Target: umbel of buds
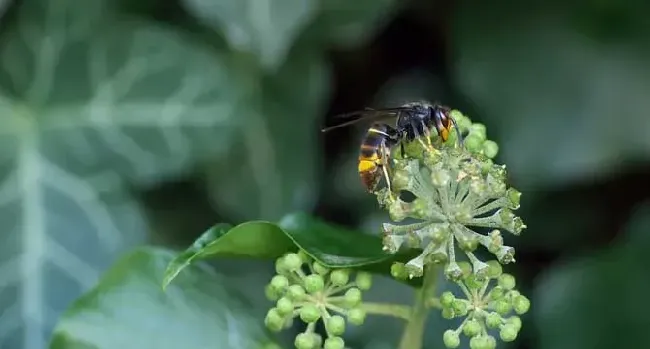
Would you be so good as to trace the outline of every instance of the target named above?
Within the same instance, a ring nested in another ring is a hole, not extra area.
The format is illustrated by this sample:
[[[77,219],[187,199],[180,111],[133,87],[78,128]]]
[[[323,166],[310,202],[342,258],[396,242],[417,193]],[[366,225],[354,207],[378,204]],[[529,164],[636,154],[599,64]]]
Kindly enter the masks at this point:
[[[362,307],[362,291],[368,290],[371,286],[371,275],[365,272],[358,272],[354,276],[349,269],[329,269],[320,264],[301,251],[297,253],[289,253],[276,260],[276,274],[266,288],[267,298],[276,302],[276,306],[269,310],[265,319],[266,326],[273,331],[279,331],[291,326],[294,319],[298,316],[307,326],[306,330],[296,336],[294,343],[297,349],[313,349],[317,348],[332,349],[343,349],[345,345],[342,336],[348,323],[355,325],[360,325],[364,322],[366,313]],[[315,330],[317,321],[323,322],[327,338],[323,339]]]
[[[443,336],[444,345],[449,348],[457,348],[460,344],[460,333],[469,338],[470,349],[494,349],[496,345],[496,340],[489,331],[497,332],[501,340],[505,342],[510,342],[515,340],[522,325],[520,317],[529,310],[530,301],[515,289],[515,278],[511,275],[503,273],[501,266],[497,260],[487,261],[488,268],[484,278],[477,277],[469,263],[465,262],[458,263],[462,272],[460,277],[455,281],[463,292],[463,297],[458,298],[450,292],[444,292],[439,299],[442,310],[442,316],[448,319],[464,317],[462,324],[455,329],[446,330]]]
[[[398,151],[393,157],[394,172],[392,181],[393,191],[381,190],[377,193],[379,203],[387,209],[392,220],[398,222],[408,218],[417,219],[416,223],[404,225],[383,224],[384,249],[395,254],[401,247],[421,249],[423,253],[406,263],[408,277],[421,277],[425,264],[445,264],[445,274],[451,278],[457,278],[462,273],[456,258],[456,245],[466,254],[477,276],[484,277],[489,267],[472,253],[481,245],[494,254],[500,263],[506,264],[514,261],[514,248],[504,245],[502,233],[507,232],[518,235],[527,227],[513,211],[519,208],[521,193],[506,184],[506,170],[504,165],[497,165],[491,160],[499,150],[495,142],[486,139],[485,126],[473,123],[459,112],[453,110],[452,115],[466,136],[463,147],[455,147],[455,138],[443,143],[435,135],[431,147],[422,142],[413,142],[407,145],[408,157],[401,158]],[[410,192],[416,197],[410,202],[402,200],[394,192]],[[487,229],[488,233],[480,233],[476,228]]]

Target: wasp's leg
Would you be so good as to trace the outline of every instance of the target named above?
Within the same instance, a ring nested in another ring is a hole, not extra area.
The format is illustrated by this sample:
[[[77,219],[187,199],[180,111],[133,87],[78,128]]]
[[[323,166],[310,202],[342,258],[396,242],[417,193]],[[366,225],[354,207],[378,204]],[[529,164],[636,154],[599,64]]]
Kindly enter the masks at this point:
[[[423,124],[424,128],[424,134],[426,138],[426,143],[425,148],[430,150],[433,149],[433,145],[431,139],[431,134],[430,129]]]
[[[380,165],[382,169],[386,182],[387,188],[390,193],[392,193],[392,189],[391,182],[388,170],[387,171],[387,166],[383,165]]]
[[[383,162],[379,165],[381,166],[389,193],[392,193],[391,176],[389,172],[390,160],[389,156],[390,154],[390,150],[384,143],[381,147],[381,162]]]

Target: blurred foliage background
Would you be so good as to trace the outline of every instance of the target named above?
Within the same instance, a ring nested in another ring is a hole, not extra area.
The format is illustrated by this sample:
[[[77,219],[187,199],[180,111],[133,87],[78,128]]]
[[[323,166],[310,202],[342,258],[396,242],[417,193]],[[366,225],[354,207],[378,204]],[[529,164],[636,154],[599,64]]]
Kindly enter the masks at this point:
[[[532,311],[514,348],[650,348],[647,296],[650,292],[649,254],[650,242],[650,163],[650,40],[649,3],[630,0],[525,1],[269,0],[144,0],[140,1],[2,0],[0,28],[0,308],[0,348],[45,349],[57,320],[72,301],[94,286],[103,272],[123,254],[146,243],[182,249],[213,223],[278,218],[298,209],[375,235],[387,216],[360,185],[355,167],[362,126],[322,135],[318,130],[333,114],[370,107],[392,106],[418,98],[442,102],[487,125],[489,137],[500,144],[499,162],[507,164],[513,185],[523,192],[521,214],[529,228],[510,243],[518,249],[515,270],[522,291],[533,299]],[[124,348],[196,347],[187,341],[202,335],[252,341],[261,336],[261,321],[268,306],[262,290],[273,270],[270,263],[225,260],[199,275],[185,275],[196,283],[195,294],[171,304],[142,294],[138,288],[111,297],[116,309],[83,315],[86,322],[102,325],[81,328],[90,343],[121,337]],[[346,340],[351,348],[392,348],[401,329],[396,319],[371,318],[364,327],[352,329]],[[371,299],[410,302],[411,289],[388,280],[376,280]],[[427,348],[440,348],[444,321],[435,313],[428,324]],[[130,258],[160,269],[165,265],[138,253]],[[157,279],[127,264],[120,266],[134,277]],[[108,324],[127,314],[131,321]],[[110,274],[111,282],[127,276]],[[231,340],[231,347],[246,347]]]

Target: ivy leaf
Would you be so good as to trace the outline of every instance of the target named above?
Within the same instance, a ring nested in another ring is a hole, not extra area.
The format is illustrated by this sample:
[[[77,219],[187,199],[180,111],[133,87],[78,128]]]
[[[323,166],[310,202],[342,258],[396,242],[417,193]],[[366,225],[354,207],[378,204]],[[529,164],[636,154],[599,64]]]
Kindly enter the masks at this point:
[[[364,44],[378,32],[385,24],[389,22],[391,14],[396,13],[400,2],[393,0],[361,0],[357,1],[335,0],[320,0],[320,10],[309,31],[310,35],[320,39],[324,42],[342,48],[349,48]]]
[[[630,3],[565,2],[545,1],[535,8],[514,0],[488,3],[469,2],[459,7],[458,16],[453,22],[457,56],[454,78],[460,88],[490,121],[499,124],[501,157],[524,191],[532,186],[559,185],[611,175],[627,160],[637,160],[650,154],[650,119],[646,117],[650,110],[650,100],[644,97],[650,93],[650,69],[646,38],[650,32],[645,15],[650,9],[646,2]],[[614,21],[624,25],[611,25]],[[593,31],[609,31],[599,34]],[[497,15],[501,20],[492,20]]]
[[[284,61],[292,44],[303,28],[311,19],[317,10],[317,0],[286,0],[280,1],[260,0],[229,0],[223,1],[201,0],[184,0],[185,5],[192,14],[224,35],[233,49],[251,53],[257,56],[262,67],[274,72]]]
[[[248,93],[237,109],[237,113],[244,121],[236,143],[228,157],[207,166],[206,179],[210,197],[220,212],[235,221],[260,220],[276,221],[289,212],[297,210],[309,210],[315,205],[319,188],[319,176],[322,162],[317,134],[320,126],[319,116],[328,92],[328,70],[320,54],[307,50],[300,49],[293,52],[288,61],[273,75],[260,75],[254,64],[242,65],[239,70],[237,85],[249,87]]]
[[[229,68],[216,56],[174,32],[141,22],[116,20],[101,1],[23,1],[0,35],[0,108],[4,117],[0,133],[0,225],[4,238],[0,246],[0,313],[4,314],[0,323],[0,347],[43,349],[54,320],[71,300],[94,283],[101,272],[117,254],[144,239],[147,228],[138,207],[128,195],[124,184],[149,184],[184,172],[202,156],[223,154],[230,144],[230,136],[236,124],[231,117],[232,105],[238,96],[228,77]]]
[[[165,292],[159,286],[165,267],[173,257],[170,251],[154,248],[141,248],[123,257],[104,275],[97,286],[77,300],[64,314],[56,328],[50,345],[51,349],[93,348],[98,349],[120,348],[124,349],[137,348],[230,348],[257,349],[270,340],[260,320],[265,314],[250,307],[234,289],[228,287],[228,281],[204,266],[197,265],[189,267]]]
[[[399,254],[393,255],[383,252],[381,238],[330,225],[301,213],[287,215],[279,224],[261,221],[246,222],[230,229],[228,225],[220,224],[207,231],[187,250],[174,259],[165,273],[163,287],[167,286],[183,269],[195,261],[208,258],[229,257],[241,257],[271,259],[279,257],[288,252],[300,249],[304,251],[317,261],[330,268],[357,267],[389,276],[392,261],[406,261],[414,256],[407,254]],[[410,283],[417,285],[418,280],[411,280]]]

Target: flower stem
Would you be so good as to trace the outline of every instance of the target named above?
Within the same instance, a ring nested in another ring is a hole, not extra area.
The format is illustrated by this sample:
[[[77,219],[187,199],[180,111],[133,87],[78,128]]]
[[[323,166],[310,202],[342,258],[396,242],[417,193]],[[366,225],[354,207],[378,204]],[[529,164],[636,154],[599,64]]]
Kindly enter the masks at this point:
[[[365,302],[361,305],[367,314],[383,315],[390,316],[400,318],[406,320],[410,320],[411,310],[408,306],[398,304],[376,303],[371,303]]]
[[[434,295],[438,276],[436,268],[432,266],[426,266],[424,271],[422,287],[416,291],[415,301],[411,309],[411,313],[401,338],[398,349],[421,349],[423,346],[423,341],[425,325],[429,314],[428,300]]]

